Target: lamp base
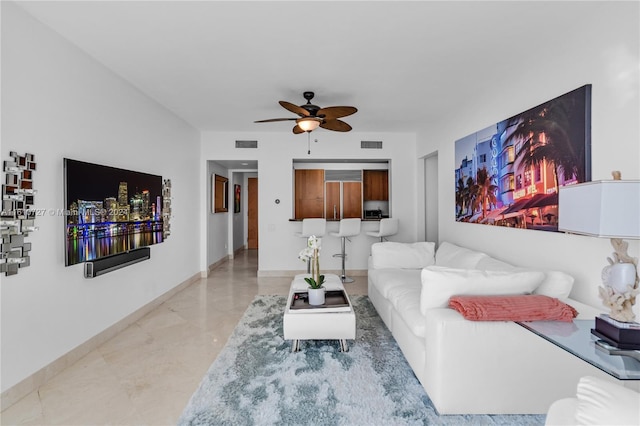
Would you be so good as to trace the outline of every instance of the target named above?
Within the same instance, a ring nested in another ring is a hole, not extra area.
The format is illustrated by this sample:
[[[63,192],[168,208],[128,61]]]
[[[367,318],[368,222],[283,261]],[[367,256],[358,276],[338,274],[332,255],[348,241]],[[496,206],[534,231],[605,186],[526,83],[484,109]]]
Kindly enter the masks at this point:
[[[635,315],[633,311],[633,306],[635,302],[635,296],[639,293],[637,288],[628,293],[622,294],[616,292],[613,288],[606,286],[601,286],[599,289],[599,294],[604,306],[610,309],[610,313],[609,316],[613,319],[625,323],[632,323],[635,319]]]
[[[603,269],[602,277],[604,286],[599,288],[599,293],[604,305],[611,310],[610,317],[618,321],[625,322],[633,322],[635,318],[633,307],[636,297],[640,292],[637,270],[638,259],[629,256],[627,252],[628,248],[628,243],[621,239],[615,237],[610,240],[614,250],[612,258],[607,258],[609,265]]]

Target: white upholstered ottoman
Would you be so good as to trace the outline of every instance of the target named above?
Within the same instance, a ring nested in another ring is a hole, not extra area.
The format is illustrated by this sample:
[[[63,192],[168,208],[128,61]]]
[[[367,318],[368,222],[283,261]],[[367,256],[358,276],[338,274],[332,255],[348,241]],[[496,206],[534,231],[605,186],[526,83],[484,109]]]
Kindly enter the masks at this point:
[[[347,339],[355,340],[356,330],[356,319],[353,307],[341,281],[337,275],[326,274],[324,286],[327,292],[340,290],[344,292],[344,296],[346,300],[345,306],[331,306],[311,307],[307,309],[292,309],[292,303],[296,294],[308,291],[308,285],[304,280],[310,274],[299,274],[292,281],[283,319],[284,340],[292,340],[292,352],[299,351],[299,340],[339,340],[341,351],[348,351]]]

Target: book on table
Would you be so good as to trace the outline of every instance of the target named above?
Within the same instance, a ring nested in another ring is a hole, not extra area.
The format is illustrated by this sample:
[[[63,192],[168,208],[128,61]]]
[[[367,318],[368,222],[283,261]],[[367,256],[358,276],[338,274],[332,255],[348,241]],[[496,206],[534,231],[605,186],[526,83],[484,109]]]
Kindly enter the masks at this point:
[[[640,324],[636,323],[626,323],[615,320],[604,314],[595,318],[595,329],[592,329],[592,333],[609,344],[617,347],[621,349],[630,349],[635,350],[640,349]]]
[[[352,309],[347,296],[344,290],[327,290],[325,293],[325,303],[322,305],[310,305],[308,302],[308,292],[304,291],[295,291],[292,296],[289,311],[295,313],[309,312],[311,310],[316,310],[319,312],[348,312]]]

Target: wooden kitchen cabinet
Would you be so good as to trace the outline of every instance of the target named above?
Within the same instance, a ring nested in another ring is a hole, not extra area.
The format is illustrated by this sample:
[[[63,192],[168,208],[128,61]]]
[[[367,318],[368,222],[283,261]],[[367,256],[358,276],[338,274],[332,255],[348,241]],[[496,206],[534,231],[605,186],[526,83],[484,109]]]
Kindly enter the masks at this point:
[[[389,197],[388,170],[363,170],[363,195],[364,201],[388,201]]]
[[[362,182],[342,182],[343,186],[343,213],[342,218],[362,218]]]
[[[330,182],[326,182],[325,187],[325,219],[334,219],[339,220],[341,217],[341,204],[340,200],[341,194],[341,182],[337,181]]]
[[[362,218],[362,187],[361,182],[345,182],[334,181],[330,182],[326,182],[325,189],[325,218],[329,220],[333,219],[338,220],[342,218]]]
[[[295,172],[295,219],[312,218],[322,218],[324,210],[324,170],[320,169],[297,169]]]

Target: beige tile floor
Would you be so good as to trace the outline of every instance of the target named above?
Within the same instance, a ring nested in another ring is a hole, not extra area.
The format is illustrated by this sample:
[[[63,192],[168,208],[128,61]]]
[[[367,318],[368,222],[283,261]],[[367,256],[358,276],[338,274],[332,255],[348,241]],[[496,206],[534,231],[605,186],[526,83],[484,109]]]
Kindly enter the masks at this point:
[[[257,278],[257,250],[247,250],[214,270],[208,278],[198,281],[177,294],[116,336],[1,413],[0,425],[174,425],[186,404],[207,370],[222,348],[250,302],[259,294],[287,294],[291,278]],[[349,294],[366,294],[367,278],[359,275],[354,283],[345,284]]]

